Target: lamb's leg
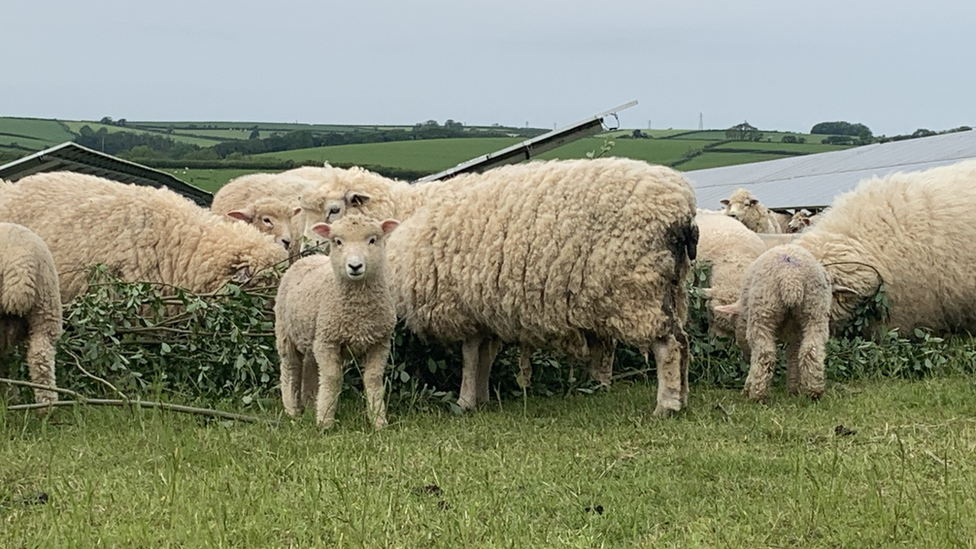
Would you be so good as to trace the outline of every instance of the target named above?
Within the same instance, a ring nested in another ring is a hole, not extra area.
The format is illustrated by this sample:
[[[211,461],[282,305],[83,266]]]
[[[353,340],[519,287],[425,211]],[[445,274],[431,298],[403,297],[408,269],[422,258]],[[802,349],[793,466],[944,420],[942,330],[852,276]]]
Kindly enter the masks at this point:
[[[304,356],[301,367],[301,371],[302,377],[301,381],[302,409],[309,408],[314,408],[316,404],[318,389],[318,366],[312,353]]]
[[[388,341],[382,344],[375,345],[366,353],[363,366],[363,377],[367,403],[367,414],[375,429],[380,429],[387,426],[386,407],[384,397],[384,374],[390,353],[390,345]]]
[[[519,350],[519,371],[517,375],[517,381],[520,388],[525,389],[531,385],[532,369],[531,355],[534,348],[526,344],[521,344]]]
[[[28,340],[27,353],[27,361],[30,378],[33,383],[56,387],[55,359],[56,351],[54,342],[51,336],[44,330],[37,330],[31,329]],[[34,389],[34,398],[36,403],[52,403],[58,400],[57,392],[40,389]]]
[[[463,340],[462,344],[462,378],[459,398],[457,404],[463,410],[469,410],[474,409],[477,405],[477,387],[480,355],[479,350],[482,338],[480,337],[474,337]]]
[[[280,370],[280,381],[282,396],[282,401],[285,412],[291,417],[297,417],[301,415],[304,409],[301,399],[301,379],[303,359],[301,355],[294,346],[286,339],[278,337],[277,342],[277,349],[279,354]]]
[[[479,406],[488,403],[490,399],[489,388],[489,383],[490,373],[494,360],[501,349],[503,344],[499,338],[495,337],[484,338],[479,346],[478,378],[477,379],[477,402]]]
[[[334,345],[329,345],[316,339],[313,345],[313,351],[319,367],[319,384],[317,400],[316,419],[318,425],[324,428],[331,428],[334,424],[334,419],[342,386],[343,374],[341,349]]]
[[[652,343],[652,351],[654,355],[656,364],[658,381],[657,404],[654,414],[663,417],[668,417],[681,409],[681,352],[679,343],[674,336],[670,335],[656,340]]]
[[[799,345],[798,362],[800,391],[815,399],[819,399],[823,395],[825,388],[824,373],[826,353],[826,346],[829,336],[829,322],[825,319],[818,322],[805,321],[801,340]]]
[[[767,330],[757,328],[749,331],[749,341],[751,349],[751,360],[749,373],[745,382],[744,393],[751,399],[764,402],[768,397],[769,389],[777,361],[777,354],[775,334]]]
[[[599,382],[601,386],[609,387],[611,383],[613,359],[616,343],[613,339],[607,340],[601,338],[590,332],[586,332],[587,345],[589,349],[589,363],[588,372],[591,378]]]
[[[787,392],[791,395],[797,395],[800,389],[801,374],[800,357],[800,340],[797,334],[790,334],[786,343],[786,384]]]

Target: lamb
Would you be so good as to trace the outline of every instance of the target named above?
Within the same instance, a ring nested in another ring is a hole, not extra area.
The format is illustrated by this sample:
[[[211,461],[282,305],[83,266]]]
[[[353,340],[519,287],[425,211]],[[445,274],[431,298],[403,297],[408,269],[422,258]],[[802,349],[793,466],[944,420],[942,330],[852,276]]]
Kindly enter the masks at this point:
[[[379,429],[387,425],[384,397],[383,375],[390,351],[390,341],[396,322],[395,304],[387,277],[386,240],[399,223],[393,219],[379,222],[358,214],[350,214],[330,224],[318,223],[311,229],[331,242],[331,256],[315,255],[298,260],[282,277],[275,304],[276,326],[276,346],[280,357],[282,399],[286,413],[295,418],[302,414],[305,400],[310,400],[316,392],[316,368],[318,377],[316,417],[319,426],[332,427],[343,379],[342,353],[363,358],[363,375],[367,401],[367,413],[375,428]]]
[[[817,224],[799,235],[795,243],[805,248],[827,269],[834,283],[850,289],[863,299],[874,295],[881,283],[885,284],[890,305],[889,328],[896,328],[903,334],[911,334],[916,327],[938,330],[976,332],[976,246],[976,224],[971,223],[971,213],[976,206],[976,161],[965,161],[920,172],[900,173],[862,181],[857,188],[836,198],[831,208],[825,211]],[[831,328],[836,331],[852,318],[858,300],[839,295],[831,306]]]
[[[151,282],[178,286],[197,293],[214,292],[230,281],[247,282],[256,272],[286,261],[286,251],[268,236],[247,225],[227,223],[170,190],[122,184],[93,176],[68,172],[54,172],[31,175],[0,189],[0,220],[21,224],[38,234],[48,245],[58,271],[62,301],[68,302],[87,288],[87,266],[101,262],[124,280]]]
[[[749,264],[765,251],[766,247],[758,234],[750,230],[736,220],[723,214],[707,213],[697,213],[696,220],[700,234],[697,251],[697,262],[706,262],[711,264],[711,279],[710,286],[705,292],[712,315],[709,325],[709,336],[732,337],[735,332],[735,320],[733,315],[719,312],[714,309],[718,306],[733,304],[738,300],[743,277]]]
[[[656,414],[666,416],[681,409],[687,402],[688,340],[683,328],[687,314],[686,276],[696,252],[695,197],[688,182],[674,170],[630,159],[608,158],[604,159],[537,162],[501,167],[479,174],[460,175],[441,186],[390,239],[390,261],[398,312],[410,329],[422,337],[446,342],[462,340],[463,376],[459,405],[469,409],[485,401],[494,339],[538,347],[556,348],[579,358],[595,351],[591,343],[620,341],[654,353],[659,381]]]
[[[805,209],[800,209],[794,213],[788,225],[789,231],[791,233],[799,233],[816,223],[819,219],[819,214],[813,214]]]
[[[725,214],[738,219],[751,230],[758,233],[781,233],[788,232],[788,225],[791,217],[785,214],[774,213],[761,204],[752,193],[745,189],[739,188],[734,191],[730,198],[721,200],[721,204],[726,205]]]
[[[736,303],[716,307],[716,311],[739,316],[737,336],[750,355],[750,369],[745,384],[744,393],[751,399],[762,401],[767,399],[771,381],[777,362],[777,339],[786,341],[787,373],[787,389],[792,394],[802,392],[815,399],[821,398],[824,390],[824,363],[829,332],[829,316],[832,294],[832,286],[826,270],[809,251],[795,244],[785,244],[767,250],[750,264],[742,281],[740,298]]]
[[[44,242],[35,234],[23,226],[2,222],[0,226],[0,359],[5,358],[22,340],[27,340],[27,363],[32,383],[56,387],[55,358],[55,347],[62,333],[62,309],[57,274],[51,254]],[[51,404],[58,400],[57,392],[35,388],[34,393],[35,402]]]

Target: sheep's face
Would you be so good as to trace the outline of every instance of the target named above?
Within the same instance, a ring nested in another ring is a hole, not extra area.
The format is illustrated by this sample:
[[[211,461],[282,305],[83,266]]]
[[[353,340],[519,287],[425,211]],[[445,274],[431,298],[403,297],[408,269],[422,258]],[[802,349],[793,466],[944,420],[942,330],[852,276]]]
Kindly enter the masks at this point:
[[[381,275],[385,270],[386,255],[385,250],[386,238],[400,223],[395,220],[377,221],[359,214],[349,214],[331,223],[318,223],[312,226],[311,230],[330,244],[330,259],[337,280],[358,281],[367,281]]]
[[[251,224],[263,233],[272,235],[277,243],[286,249],[290,248],[293,238],[291,227],[292,218],[299,213],[302,209],[290,206],[275,198],[268,197],[259,199],[244,209],[236,210],[227,213],[227,216]]]
[[[350,212],[362,212],[362,208],[369,202],[370,196],[360,192],[350,191],[328,191],[320,189],[316,192],[306,193],[301,200],[301,205],[306,214],[306,237],[314,243],[320,244],[326,241],[312,227],[319,223],[331,224]]]
[[[811,217],[809,213],[803,210],[794,213],[788,225],[792,233],[793,232],[800,232],[811,224]]]
[[[758,206],[759,202],[757,199],[751,197],[740,200],[722,200],[721,203],[726,206],[725,214],[740,220],[747,215],[750,210],[754,209]]]

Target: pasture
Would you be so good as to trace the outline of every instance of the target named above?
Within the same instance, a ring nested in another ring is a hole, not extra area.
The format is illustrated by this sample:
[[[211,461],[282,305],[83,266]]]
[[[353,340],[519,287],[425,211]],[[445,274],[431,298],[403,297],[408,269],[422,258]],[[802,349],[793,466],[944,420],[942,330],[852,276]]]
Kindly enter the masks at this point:
[[[344,393],[337,430],[322,434],[309,417],[277,426],[218,422],[154,411],[64,408],[46,422],[24,413],[0,412],[0,519],[5,547],[143,546],[148,547],[797,547],[971,547],[976,520],[976,386],[970,376],[919,380],[866,380],[845,384],[831,383],[823,400],[815,403],[777,391],[769,407],[747,402],[734,390],[694,386],[689,408],[671,421],[652,417],[654,385],[628,381],[592,395],[578,393],[495,402],[479,413],[458,417],[442,409],[422,410],[391,407],[391,428],[375,433],[367,429],[362,402]],[[261,415],[280,418],[278,405]]]

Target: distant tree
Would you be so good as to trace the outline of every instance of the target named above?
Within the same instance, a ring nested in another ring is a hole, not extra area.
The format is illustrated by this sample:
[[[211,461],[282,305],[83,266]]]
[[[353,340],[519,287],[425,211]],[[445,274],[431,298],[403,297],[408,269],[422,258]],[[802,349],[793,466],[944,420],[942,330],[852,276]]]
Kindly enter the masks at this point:
[[[451,119],[445,120],[444,127],[446,129],[461,132],[459,131],[463,131],[464,127],[462,123],[455,121]]]
[[[121,118],[117,120],[115,124],[118,126],[120,126],[124,127],[127,125],[127,121],[125,118]]]
[[[261,137],[259,129],[255,128],[251,132],[248,138],[249,140],[258,139]]]
[[[113,124],[113,120],[112,117],[104,116],[106,117],[101,118],[100,121],[101,124],[109,125]]]
[[[632,133],[632,137],[635,139],[646,139],[650,136],[644,132],[639,129],[635,129]]]
[[[862,143],[869,143],[873,141],[873,135],[870,129],[865,125],[858,123],[851,123],[844,121],[838,121],[834,122],[822,122],[813,126],[810,132],[812,134],[841,135],[858,137]]]
[[[786,134],[781,138],[781,142],[784,143],[797,143],[798,141],[797,137],[791,134]]]
[[[937,132],[922,128],[920,128],[911,134],[912,139],[913,138],[926,137],[934,135],[937,135]]]
[[[730,128],[725,131],[725,135],[726,139],[744,141],[760,141],[763,137],[763,133],[746,121]]]

